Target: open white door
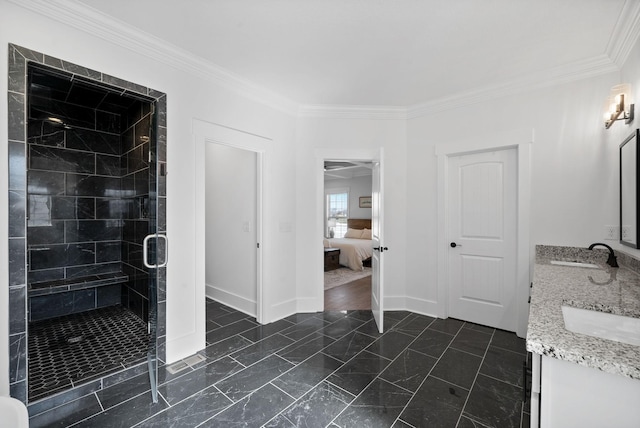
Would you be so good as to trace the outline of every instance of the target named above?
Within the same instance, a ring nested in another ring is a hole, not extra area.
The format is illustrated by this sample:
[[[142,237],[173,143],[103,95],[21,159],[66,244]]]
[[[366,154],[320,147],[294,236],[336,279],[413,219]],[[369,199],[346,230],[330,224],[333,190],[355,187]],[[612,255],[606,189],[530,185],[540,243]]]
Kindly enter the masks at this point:
[[[372,312],[380,333],[383,333],[383,317],[384,313],[383,304],[383,288],[384,282],[383,255],[387,248],[383,246],[383,202],[382,198],[383,192],[383,171],[381,159],[382,149],[381,149],[377,159],[373,159],[372,172],[372,242],[374,251],[372,257],[372,289],[371,306]]]
[[[516,291],[517,287],[517,157],[515,148],[449,157],[449,235],[450,240],[449,275],[450,284],[449,303],[449,315],[459,319],[511,331],[516,331],[517,323]]]

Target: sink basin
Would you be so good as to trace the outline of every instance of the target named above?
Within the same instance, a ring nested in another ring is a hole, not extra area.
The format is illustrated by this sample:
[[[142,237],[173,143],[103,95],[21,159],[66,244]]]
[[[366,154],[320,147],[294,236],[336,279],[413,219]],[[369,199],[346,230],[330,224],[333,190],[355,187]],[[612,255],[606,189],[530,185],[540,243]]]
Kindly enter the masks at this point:
[[[595,264],[582,262],[564,261],[559,261],[553,260],[549,262],[553,265],[570,266],[574,267],[593,268],[599,268],[601,267]]]
[[[566,329],[573,332],[615,341],[633,345],[640,346],[640,318],[635,318],[614,314],[578,308],[562,305],[562,311]]]

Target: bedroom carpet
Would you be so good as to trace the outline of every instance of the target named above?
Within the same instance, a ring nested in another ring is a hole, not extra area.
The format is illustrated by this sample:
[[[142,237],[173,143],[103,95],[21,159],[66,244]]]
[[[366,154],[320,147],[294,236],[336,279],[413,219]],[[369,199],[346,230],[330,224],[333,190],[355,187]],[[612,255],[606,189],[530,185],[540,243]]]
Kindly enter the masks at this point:
[[[324,289],[327,290],[350,282],[359,279],[372,275],[372,269],[369,267],[365,267],[363,271],[358,272],[346,267],[342,267],[331,271],[324,272]]]

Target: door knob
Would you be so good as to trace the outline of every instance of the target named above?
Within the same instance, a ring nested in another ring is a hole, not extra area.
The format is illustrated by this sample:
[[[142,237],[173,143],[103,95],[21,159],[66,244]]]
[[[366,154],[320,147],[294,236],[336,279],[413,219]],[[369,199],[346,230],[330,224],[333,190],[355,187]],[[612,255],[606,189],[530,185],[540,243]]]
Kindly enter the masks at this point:
[[[461,245],[454,243],[456,242],[451,242],[450,245],[452,248],[461,247]]]

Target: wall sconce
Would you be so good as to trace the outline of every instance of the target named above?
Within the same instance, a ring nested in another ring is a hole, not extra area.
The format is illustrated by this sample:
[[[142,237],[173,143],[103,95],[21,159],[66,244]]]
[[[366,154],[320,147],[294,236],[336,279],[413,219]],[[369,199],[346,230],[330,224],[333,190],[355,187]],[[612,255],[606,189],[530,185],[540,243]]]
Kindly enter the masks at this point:
[[[604,116],[605,124],[605,128],[608,129],[612,126],[615,121],[624,119],[626,125],[632,122],[634,118],[634,104],[631,104],[630,94],[631,92],[630,84],[621,84],[613,87],[611,91],[611,95],[607,100],[605,109],[607,110]]]

